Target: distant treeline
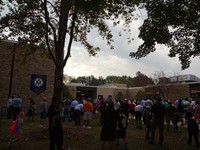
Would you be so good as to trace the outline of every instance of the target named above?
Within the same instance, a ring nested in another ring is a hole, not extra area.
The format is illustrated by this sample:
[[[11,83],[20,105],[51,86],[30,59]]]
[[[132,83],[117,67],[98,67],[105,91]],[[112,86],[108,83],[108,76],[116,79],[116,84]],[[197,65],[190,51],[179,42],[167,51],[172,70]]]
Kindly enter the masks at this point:
[[[81,83],[92,86],[97,86],[105,84],[113,83],[122,84],[126,84],[128,88],[129,87],[140,87],[150,85],[155,85],[155,83],[153,79],[143,74],[138,71],[135,77],[125,76],[108,76],[105,78],[101,77],[101,76],[97,78],[92,75],[90,76],[85,76],[74,78],[76,77],[66,76],[66,74],[64,78],[65,82],[76,83]]]

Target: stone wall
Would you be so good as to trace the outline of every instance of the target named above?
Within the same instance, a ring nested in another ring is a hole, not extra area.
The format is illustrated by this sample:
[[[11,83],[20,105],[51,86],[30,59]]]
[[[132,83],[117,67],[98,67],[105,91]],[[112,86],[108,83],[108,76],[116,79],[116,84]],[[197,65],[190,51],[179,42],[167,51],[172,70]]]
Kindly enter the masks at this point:
[[[108,87],[97,87],[97,93],[96,98],[98,95],[102,95],[104,99],[105,98],[108,98],[110,95],[114,98],[115,97],[114,92],[114,88]]]
[[[12,86],[11,95],[16,96],[20,95],[23,101],[23,107],[27,108],[29,104],[29,100],[31,96],[35,101],[37,105],[41,101],[42,97],[46,97],[49,104],[51,102],[51,98],[53,93],[54,73],[55,68],[54,67],[53,61],[45,56],[41,57],[41,50],[36,50],[34,53],[27,55],[27,51],[21,48],[16,48],[15,51],[15,55],[13,71]],[[11,67],[14,49],[14,43],[10,41],[6,41],[2,42],[1,40],[0,45],[0,86],[1,84],[0,93],[1,100],[0,102],[0,106],[1,108],[5,106],[9,95],[9,86],[11,74]],[[32,91],[30,89],[31,78],[31,74],[36,74],[45,75],[47,76],[46,91],[40,94],[36,94]],[[26,58],[25,60],[23,59]]]

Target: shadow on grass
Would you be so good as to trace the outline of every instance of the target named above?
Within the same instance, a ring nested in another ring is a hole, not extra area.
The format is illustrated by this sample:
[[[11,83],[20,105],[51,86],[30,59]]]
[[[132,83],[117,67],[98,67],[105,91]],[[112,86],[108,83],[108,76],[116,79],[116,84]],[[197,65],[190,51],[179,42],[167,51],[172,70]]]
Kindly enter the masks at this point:
[[[142,129],[136,129],[135,124],[135,120],[130,120],[129,125],[127,130],[128,146],[128,150],[183,150],[187,150],[196,149],[193,140],[193,145],[189,146],[186,144],[187,140],[187,130],[183,127],[179,127],[179,131],[175,133],[171,131],[169,132],[164,131],[164,141],[163,145],[157,144],[158,140],[158,131],[156,131],[156,137],[154,145],[149,145],[145,138],[145,132],[144,128]],[[100,132],[101,128],[99,124],[99,116],[97,113],[91,123],[92,128],[90,129],[83,128],[80,126],[75,126],[73,122],[63,122],[64,136],[64,150],[67,150],[68,145],[70,145],[71,150],[99,150],[101,142],[100,141]],[[44,129],[39,127],[39,117],[37,116],[34,122],[25,122],[23,129],[23,133],[21,143],[21,150],[49,150],[49,141],[48,128]],[[0,150],[8,149],[6,144],[11,137],[8,133],[8,126],[11,121],[4,118],[6,117],[1,117],[0,120],[1,127],[0,128]],[[120,140],[120,145],[113,148],[116,150],[125,150],[126,148]]]

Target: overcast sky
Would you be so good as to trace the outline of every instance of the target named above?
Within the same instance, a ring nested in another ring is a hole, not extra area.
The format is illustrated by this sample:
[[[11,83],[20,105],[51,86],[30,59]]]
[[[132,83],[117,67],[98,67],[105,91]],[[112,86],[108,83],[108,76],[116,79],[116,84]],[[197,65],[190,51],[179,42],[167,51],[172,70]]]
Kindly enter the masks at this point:
[[[150,54],[145,57],[138,60],[129,56],[130,52],[136,51],[138,47],[142,42],[142,40],[138,38],[139,31],[138,29],[142,24],[142,20],[137,20],[131,25],[134,41],[130,44],[127,43],[126,36],[119,37],[118,34],[120,27],[115,28],[113,29],[114,39],[115,40],[114,44],[115,48],[114,50],[110,50],[109,46],[107,46],[105,41],[100,38],[96,32],[94,32],[89,35],[89,39],[94,46],[99,46],[102,50],[95,56],[89,56],[88,52],[79,44],[74,42],[72,48],[71,56],[68,61],[64,70],[64,74],[75,77],[84,76],[88,76],[93,75],[96,77],[102,76],[103,77],[109,76],[111,75],[120,76],[127,75],[125,76],[135,77],[137,71],[139,71],[147,76],[152,77],[155,72],[159,72],[164,71],[167,77],[168,76],[178,75],[191,74],[195,75],[200,78],[199,65],[200,61],[198,57],[191,59],[192,61],[190,68],[182,71],[180,63],[178,58],[172,58],[168,56],[169,50],[163,45],[157,45],[157,50],[153,53]]]
[[[126,36],[119,37],[118,34],[122,27],[122,26],[117,27],[113,28],[113,32],[115,43],[114,41],[115,50],[110,50],[109,46],[106,45],[106,41],[102,40],[102,39],[95,31],[89,34],[89,41],[95,46],[99,46],[102,50],[95,56],[89,56],[88,52],[83,46],[78,43],[73,42],[71,53],[71,57],[69,58],[64,70],[64,74],[75,77],[84,76],[88,76],[93,75],[97,77],[101,76],[104,77],[112,75],[119,76],[127,75],[125,76],[135,77],[137,72],[139,71],[147,76],[152,77],[155,72],[159,72],[164,71],[167,76],[179,75],[190,74],[197,75],[195,76],[200,77],[199,65],[200,62],[199,57],[192,59],[192,63],[190,64],[190,68],[182,71],[180,63],[178,58],[171,58],[167,56],[169,52],[166,47],[162,45],[158,45],[156,51],[145,57],[138,60],[129,56],[130,52],[136,51],[138,47],[142,42],[142,40],[138,38],[139,30],[137,29],[141,26],[146,15],[145,13],[140,11],[141,18],[140,18],[131,25],[132,32],[131,32],[135,40],[130,44],[127,43]],[[112,25],[109,26],[112,27]]]

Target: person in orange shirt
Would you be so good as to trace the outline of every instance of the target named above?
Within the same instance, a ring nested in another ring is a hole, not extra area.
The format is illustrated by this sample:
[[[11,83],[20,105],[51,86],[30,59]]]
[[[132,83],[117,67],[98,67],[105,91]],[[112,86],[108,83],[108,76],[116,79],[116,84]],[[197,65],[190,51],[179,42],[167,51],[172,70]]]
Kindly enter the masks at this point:
[[[91,103],[89,99],[86,99],[86,101],[83,105],[83,110],[84,114],[83,119],[83,128],[87,127],[88,128],[92,128],[88,125],[90,125],[90,121],[92,120],[93,104]]]

